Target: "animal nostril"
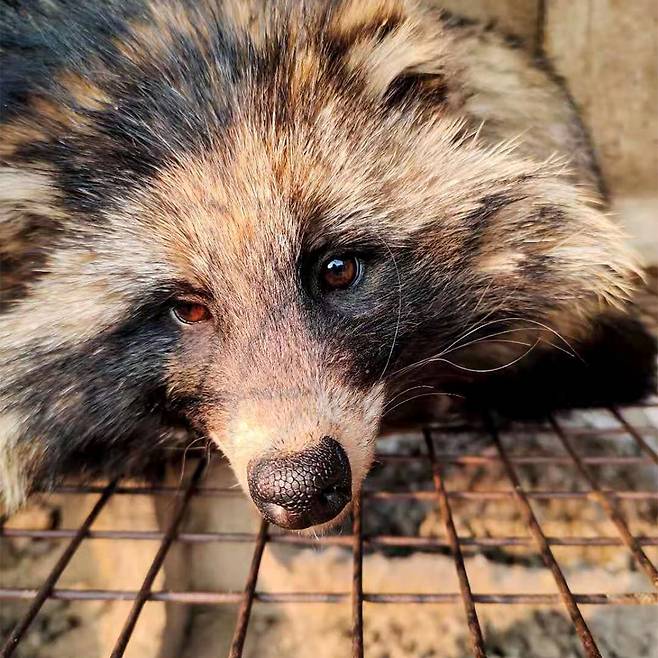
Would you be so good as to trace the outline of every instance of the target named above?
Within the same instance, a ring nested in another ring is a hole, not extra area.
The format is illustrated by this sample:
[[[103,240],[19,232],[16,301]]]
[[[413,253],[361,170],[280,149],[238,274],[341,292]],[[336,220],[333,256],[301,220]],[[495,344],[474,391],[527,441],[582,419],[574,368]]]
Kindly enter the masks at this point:
[[[300,452],[280,457],[252,461],[248,468],[249,487],[252,498],[266,519],[283,527],[299,529],[326,522],[334,518],[351,499],[351,471],[348,458],[341,445],[332,437],[323,437],[318,444]]]

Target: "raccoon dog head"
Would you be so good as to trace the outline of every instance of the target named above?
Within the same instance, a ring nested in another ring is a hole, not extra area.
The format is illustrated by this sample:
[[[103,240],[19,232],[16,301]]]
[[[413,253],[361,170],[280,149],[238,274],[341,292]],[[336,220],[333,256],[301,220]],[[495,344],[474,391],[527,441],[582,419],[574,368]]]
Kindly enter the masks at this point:
[[[526,318],[552,326],[566,313],[582,325],[599,298],[623,296],[629,271],[611,226],[562,175],[561,167],[517,157],[509,147],[487,148],[456,116],[451,64],[439,23],[406,14],[398,2],[341,2],[314,13],[267,16],[245,28],[239,11],[181,7],[158,2],[149,16],[128,20],[119,37],[107,42],[76,41],[80,69],[60,71],[33,84],[31,101],[4,123],[6,165],[0,176],[5,255],[14,275],[6,279],[2,333],[0,470],[8,499],[30,479],[47,479],[82,465],[128,465],[127,455],[147,455],[172,417],[219,444],[239,480],[266,518],[288,528],[322,527],[341,519],[369,469],[382,413],[402,384],[399,374],[412,363],[441,353],[477,323],[493,317]]]

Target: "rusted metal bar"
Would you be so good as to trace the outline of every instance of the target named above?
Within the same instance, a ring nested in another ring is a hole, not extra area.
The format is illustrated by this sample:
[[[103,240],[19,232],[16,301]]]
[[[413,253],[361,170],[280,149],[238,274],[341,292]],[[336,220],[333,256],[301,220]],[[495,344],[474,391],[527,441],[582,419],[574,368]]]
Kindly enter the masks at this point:
[[[186,490],[177,486],[163,485],[128,485],[116,488],[115,495],[162,495],[183,496]],[[62,494],[86,494],[101,493],[104,488],[102,485],[84,485],[65,484],[59,485],[48,491],[39,492],[45,494],[51,493]],[[241,497],[243,494],[242,490],[231,487],[203,487],[193,489],[194,496],[222,496]]]
[[[500,464],[500,458],[495,455],[460,455],[452,453],[437,453],[437,460],[446,464],[467,465]],[[630,465],[645,464],[651,461],[649,457],[620,455],[610,455],[606,456],[590,456],[584,457],[588,463],[593,464]],[[541,465],[548,464],[569,464],[570,460],[565,456],[541,455],[510,455],[510,461],[515,464]],[[423,455],[386,454],[376,456],[375,463],[384,464],[398,464],[402,463],[417,464],[424,460]],[[581,435],[570,434],[578,439]]]
[[[430,491],[366,491],[363,495],[365,499],[380,500],[433,500],[436,492]],[[514,498],[515,494],[513,490],[507,491],[454,491],[447,494],[450,499],[495,500],[510,498]],[[537,490],[525,492],[529,499],[594,499],[592,491],[542,491]],[[622,499],[645,500],[658,499],[658,491],[610,491],[609,495]]]
[[[388,546],[413,547],[450,547],[447,539],[436,537],[421,537],[401,535],[362,535],[363,542],[371,547]],[[353,535],[330,535],[315,537],[294,534],[270,533],[267,542],[306,546],[330,545],[351,547],[354,541]],[[257,541],[257,533],[223,532],[209,532],[180,532],[174,540],[185,543],[251,543]],[[84,539],[161,541],[164,537],[163,531],[117,530],[88,531]],[[48,530],[7,528],[0,533],[0,537],[54,540],[73,538],[77,533],[77,529],[62,529]],[[533,539],[525,537],[467,537],[459,536],[461,546],[487,547],[522,546],[533,544]],[[625,545],[620,537],[561,537],[547,536],[548,544],[565,546],[620,546]],[[658,536],[636,536],[636,541],[643,546],[658,546]]]
[[[206,461],[199,461],[184,490],[183,497],[165,532],[157,552],[148,570],[141,587],[135,598],[133,606],[118,637],[110,658],[121,658],[124,653],[144,605],[149,598],[154,581],[174,540],[180,524],[193,494],[194,489],[205,470]]]
[[[262,519],[244,591],[241,595],[237,621],[233,636],[229,654],[229,658],[241,658],[242,654],[252,606],[255,598],[255,592],[263,551],[268,539],[268,523]]]
[[[508,457],[507,452],[500,439],[497,428],[490,414],[485,414],[485,422],[492,439],[503,461],[507,475],[516,493],[516,499],[526,525],[536,542],[545,565],[551,572],[556,583],[563,602],[568,611],[588,658],[601,658],[601,654],[589,629],[578,607],[577,603],[559,566],[553,554],[541,527],[533,511],[528,498],[522,486],[514,468]]]
[[[240,603],[244,598],[244,592],[170,591],[150,591],[147,601],[174,603],[186,605],[219,605]],[[269,604],[292,603],[324,603],[343,604],[349,602],[352,596],[351,592],[256,592],[253,599],[261,603]],[[463,602],[461,592],[445,593],[363,593],[363,601],[367,603],[394,604],[453,604]],[[572,593],[577,604],[598,605],[658,605],[658,593],[654,592],[612,593]],[[96,590],[54,589],[48,598],[54,600],[81,601],[134,601],[139,594],[138,590]],[[498,604],[559,605],[562,601],[560,594],[514,593],[472,594],[474,602],[480,604]],[[9,600],[30,600],[36,597],[38,589],[0,589],[0,597]]]
[[[658,605],[658,594],[650,593],[594,594],[572,594],[577,604],[605,605]],[[538,605],[559,605],[562,601],[560,594],[473,594],[473,601],[478,604],[515,604]],[[426,603],[457,603],[462,600],[461,593],[449,593],[445,594],[365,594],[364,599],[369,603],[407,603],[411,604]]]
[[[551,417],[551,423],[556,434],[572,458],[579,472],[591,488],[592,492],[600,506],[602,507],[617,530],[638,564],[650,579],[653,585],[658,589],[658,571],[630,531],[624,519],[612,501],[610,495],[600,487],[598,479],[583,462],[574,447],[570,439],[563,431],[559,423],[555,418]]]
[[[625,432],[631,435],[642,451],[658,466],[658,452],[651,447],[637,429],[630,424],[624,417],[617,408],[612,407],[610,411],[621,424]]]
[[[402,498],[435,500],[435,492],[431,490],[405,491],[385,491],[369,489],[365,489],[362,493],[363,498],[371,499]],[[454,490],[447,493],[450,498],[500,498],[513,495],[513,491],[509,490],[495,491],[466,491]],[[594,465],[650,465],[651,461],[645,458],[631,458],[627,457],[614,459],[592,458],[583,458],[584,463]],[[590,492],[585,491],[536,490],[527,493],[530,498],[552,498],[556,497],[567,498],[580,498],[589,496]],[[177,497],[181,495],[181,489],[160,487],[152,490],[145,488],[130,489],[124,487],[115,495],[169,495]],[[658,498],[658,490],[621,490],[609,492],[620,498],[647,499]],[[195,497],[242,496],[243,492],[233,489],[211,488],[194,491]],[[513,463],[534,465],[545,464],[558,464],[573,465],[571,457],[565,457],[559,460],[540,461],[520,459]],[[102,493],[104,487],[85,487],[77,490],[73,487],[67,487],[68,491],[58,490],[54,493],[85,494],[91,494]],[[472,463],[487,463],[501,460],[488,458],[484,461]],[[458,463],[456,462],[445,462],[437,458],[440,463]]]
[[[72,537],[70,542],[65,549],[46,578],[42,585],[36,592],[32,603],[25,614],[12,631],[3,646],[0,654],[1,658],[8,658],[13,654],[21,639],[38,613],[45,601],[49,598],[56,583],[84,539],[93,523],[112,495],[116,486],[116,479],[105,487],[90,512]]]
[[[353,658],[363,658],[364,653],[363,638],[363,586],[362,582],[363,568],[362,510],[362,503],[360,493],[354,498],[352,511],[353,519],[352,529],[353,533],[352,541],[353,563],[352,594],[352,619],[353,623],[352,636],[352,648]]]
[[[471,589],[462,554],[456,529],[454,523],[448,497],[446,491],[440,466],[436,459],[431,430],[424,430],[424,436],[432,468],[433,480],[441,514],[443,519],[456,569],[472,645],[476,658],[486,658],[484,640],[476,611]]]

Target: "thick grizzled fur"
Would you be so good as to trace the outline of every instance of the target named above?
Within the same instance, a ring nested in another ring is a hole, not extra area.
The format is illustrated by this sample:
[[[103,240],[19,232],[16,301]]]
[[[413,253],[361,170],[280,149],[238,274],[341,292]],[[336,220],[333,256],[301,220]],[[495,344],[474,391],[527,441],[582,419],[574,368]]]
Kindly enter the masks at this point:
[[[3,260],[0,363],[0,488],[8,506],[16,505],[33,485],[50,484],[70,472],[144,471],[179,427],[219,443],[244,486],[248,461],[254,457],[300,450],[328,435],[341,442],[349,458],[356,489],[369,469],[379,422],[411,396],[453,393],[515,413],[641,397],[651,385],[655,346],[627,309],[638,271],[619,231],[603,212],[599,183],[588,140],[571,103],[546,64],[533,61],[493,31],[443,15],[434,5],[403,0],[353,0],[276,2],[231,0],[23,0],[1,6],[0,245]],[[353,288],[328,293],[317,284],[318,266],[327,255],[355,254],[363,262],[363,276]],[[185,326],[172,316],[171,305],[180,298],[208,306],[213,319]]]

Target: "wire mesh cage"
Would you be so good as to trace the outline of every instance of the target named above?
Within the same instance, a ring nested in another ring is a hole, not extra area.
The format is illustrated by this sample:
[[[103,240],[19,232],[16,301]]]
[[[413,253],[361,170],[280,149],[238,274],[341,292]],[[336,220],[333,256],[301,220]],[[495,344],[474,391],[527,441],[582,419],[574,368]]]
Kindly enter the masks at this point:
[[[369,655],[376,632],[368,623],[380,606],[434,606],[437,622],[445,609],[459,606],[464,642],[460,655],[482,656],[507,655],[486,611],[545,605],[559,610],[578,646],[575,654],[590,658],[609,655],[637,658],[636,654],[614,651],[589,611],[605,608],[621,609],[619,624],[637,608],[652,610],[648,618],[658,619],[658,396],[632,407],[597,409],[583,414],[552,416],[542,423],[501,425],[486,412],[479,421],[467,424],[458,419],[413,428],[404,433],[381,437],[375,467],[353,509],[351,527],[342,534],[315,537],[283,532],[262,521],[256,533],[186,529],[184,521],[196,499],[220,500],[242,496],[234,487],[215,486],[205,478],[213,462],[221,458],[192,458],[181,485],[146,486],[120,481],[83,486],[68,483],[57,490],[61,496],[95,495],[95,502],[78,527],[38,529],[14,526],[6,519],[0,532],[2,541],[57,541],[65,546],[49,572],[36,587],[0,587],[0,602],[22,601],[21,614],[3,643],[2,658],[20,654],[21,646],[48,601],[129,602],[132,607],[113,637],[112,658],[123,657],[146,605],[155,602],[189,607],[233,605],[236,609],[229,654],[233,658],[244,655],[255,608],[302,603],[296,614],[301,617],[317,603],[351,610],[350,639],[353,657]],[[243,589],[161,588],[155,582],[173,545],[254,545]],[[59,586],[60,577],[85,541],[146,541],[158,546],[136,589],[98,589]],[[269,546],[284,546],[293,551],[333,546],[350,555],[350,574],[330,589],[315,589],[311,580],[300,590],[262,588],[264,550]],[[98,517],[112,499],[147,495],[169,497],[174,509],[162,529],[95,528]],[[402,556],[425,555],[427,560],[449,561],[452,577],[443,582],[429,571],[420,575],[421,588],[394,592],[384,579],[370,578],[371,557],[379,553]],[[632,579],[580,577],[591,572],[591,551],[605,551],[609,559],[618,560]],[[654,290],[643,306],[646,317],[657,324],[658,300]],[[422,523],[398,525],[392,521],[402,505],[405,524],[422,505]],[[482,577],[480,558],[497,565],[498,580]],[[518,578],[518,564],[531,559],[533,578]],[[400,655],[444,655],[409,645]],[[656,656],[655,632],[647,638],[647,656]],[[439,632],[428,644],[440,646]],[[540,649],[519,655],[543,656]],[[575,560],[564,556],[576,550]],[[536,588],[539,581],[551,587]]]

